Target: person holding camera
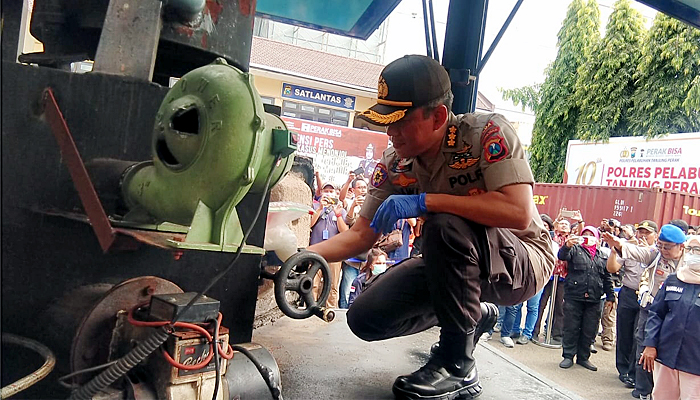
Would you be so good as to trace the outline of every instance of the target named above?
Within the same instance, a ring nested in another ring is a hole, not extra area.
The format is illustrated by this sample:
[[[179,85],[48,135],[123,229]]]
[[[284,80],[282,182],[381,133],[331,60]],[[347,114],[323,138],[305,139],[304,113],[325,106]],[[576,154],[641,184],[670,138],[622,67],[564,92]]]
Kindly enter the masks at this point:
[[[667,277],[675,272],[683,256],[684,244],[686,236],[682,230],[676,226],[666,223],[660,230],[655,247],[638,246],[624,242],[610,233],[603,234],[603,240],[623,258],[636,260],[648,265],[642,272],[638,294],[638,301],[641,308],[638,319],[636,332],[637,348],[637,360],[641,356],[643,348],[644,334],[649,308]],[[644,370],[641,366],[637,364],[635,374],[635,390],[642,400],[650,398],[653,387],[653,378],[650,372]],[[649,238],[645,237],[643,242],[647,242]]]
[[[341,232],[347,231],[348,227],[345,221],[346,216],[346,212],[342,204],[339,200],[335,185],[331,183],[327,183],[322,186],[320,201],[314,202],[315,210],[311,222],[311,232],[309,244],[313,245],[327,240]],[[339,292],[342,264],[341,262],[330,262],[329,266],[331,270],[331,280],[332,284],[330,293],[325,307],[337,309],[339,305]],[[318,298],[320,286],[320,274],[314,279],[314,295]]]
[[[606,294],[606,301],[614,301],[614,294],[611,277],[605,267],[607,260],[598,247],[598,230],[592,226],[585,226],[582,231],[582,236],[569,236],[559,251],[558,258],[568,263],[568,271],[565,281],[564,322],[562,348],[563,359],[559,365],[562,368],[570,368],[573,364],[573,359],[576,355],[576,363],[592,371],[597,371],[597,367],[590,362],[591,346],[595,339],[601,315],[601,295]]]

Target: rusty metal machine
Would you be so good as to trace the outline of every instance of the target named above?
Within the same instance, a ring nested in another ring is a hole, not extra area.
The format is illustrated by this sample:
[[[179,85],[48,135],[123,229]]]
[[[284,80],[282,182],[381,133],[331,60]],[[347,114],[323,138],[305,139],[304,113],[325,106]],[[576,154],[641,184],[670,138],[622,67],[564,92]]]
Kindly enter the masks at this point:
[[[30,31],[44,43],[45,52],[19,55],[20,65],[7,47],[17,48],[15,30],[22,12],[21,1],[3,5],[2,156],[2,262],[3,276],[2,329],[49,347],[48,353],[33,344],[28,347],[48,356],[41,377],[3,392],[3,399],[21,390],[23,398],[125,399],[281,398],[280,374],[272,354],[250,340],[259,280],[274,279],[279,307],[293,318],[321,317],[329,322],[334,315],[321,307],[328,295],[330,271],[322,257],[302,252],[292,256],[274,276],[261,270],[265,218],[258,218],[267,205],[269,191],[292,167],[295,140],[277,114],[264,108],[247,72],[255,1],[233,0],[126,1],[36,0]],[[3,382],[31,373],[32,354],[13,345],[18,340],[3,337]],[[94,60],[94,72],[86,74],[69,73],[68,64],[88,58]],[[325,285],[317,298],[312,293],[313,279],[320,271]],[[171,89],[162,86],[170,77],[183,77]]]

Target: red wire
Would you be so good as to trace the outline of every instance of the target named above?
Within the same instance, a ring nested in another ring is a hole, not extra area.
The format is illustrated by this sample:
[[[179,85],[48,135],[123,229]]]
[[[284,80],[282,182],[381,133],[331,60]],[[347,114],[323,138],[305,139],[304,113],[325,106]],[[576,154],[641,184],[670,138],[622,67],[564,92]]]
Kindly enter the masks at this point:
[[[196,370],[201,369],[207,366],[213,357],[213,342],[217,343],[219,354],[225,359],[230,360],[234,355],[233,350],[230,344],[228,346],[228,352],[225,354],[218,340],[218,336],[213,339],[211,335],[205,328],[195,324],[183,322],[175,322],[173,326],[197,331],[204,335],[210,345],[210,353],[202,362],[192,365],[184,365],[173,359],[167,351],[163,350],[164,359],[173,366],[179,369],[188,370]],[[136,320],[133,316],[133,311],[147,304],[143,303],[129,310],[127,318],[129,323],[135,326],[144,327],[160,327],[168,325],[169,321],[154,321],[152,322]],[[222,314],[219,312],[216,324],[220,326],[222,319]]]

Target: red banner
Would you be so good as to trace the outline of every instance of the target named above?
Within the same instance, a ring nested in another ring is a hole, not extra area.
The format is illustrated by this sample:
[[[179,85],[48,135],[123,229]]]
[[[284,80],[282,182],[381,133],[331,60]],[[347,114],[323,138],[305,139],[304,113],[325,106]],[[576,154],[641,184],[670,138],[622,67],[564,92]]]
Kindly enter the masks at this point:
[[[355,170],[359,167],[363,167],[365,179],[369,179],[384,150],[389,146],[389,138],[387,133],[346,127],[284,117],[282,118],[289,129],[298,135],[298,145],[297,154],[312,157],[314,168],[320,172],[323,181],[341,185],[347,180],[349,172]]]

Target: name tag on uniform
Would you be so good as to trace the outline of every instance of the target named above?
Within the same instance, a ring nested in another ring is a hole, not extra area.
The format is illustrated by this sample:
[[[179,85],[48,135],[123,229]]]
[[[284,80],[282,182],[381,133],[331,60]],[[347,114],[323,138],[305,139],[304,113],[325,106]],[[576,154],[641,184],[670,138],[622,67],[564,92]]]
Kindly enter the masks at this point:
[[[323,230],[322,235],[322,239],[325,240],[329,239],[329,231],[327,230]]]
[[[673,292],[682,293],[684,289],[685,288],[674,286],[667,286],[666,289],[667,293],[669,291]]]

